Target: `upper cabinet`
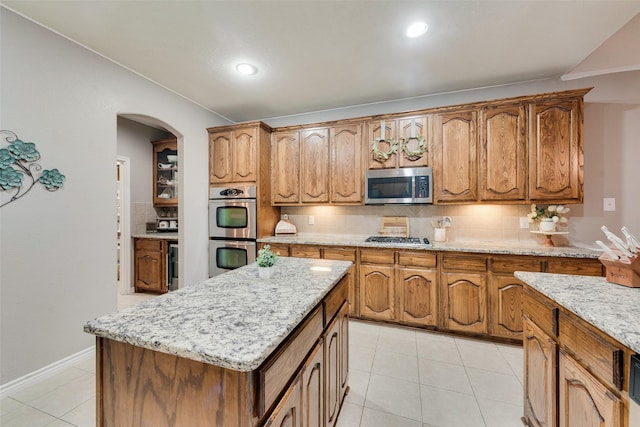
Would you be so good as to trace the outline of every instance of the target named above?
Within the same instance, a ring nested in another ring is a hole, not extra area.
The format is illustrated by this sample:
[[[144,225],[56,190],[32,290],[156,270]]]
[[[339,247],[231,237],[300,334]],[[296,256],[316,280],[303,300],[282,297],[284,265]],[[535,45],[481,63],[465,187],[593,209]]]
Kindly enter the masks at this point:
[[[433,168],[434,182],[434,199],[435,203],[460,202],[469,202],[477,200],[477,136],[476,128],[477,120],[477,111],[459,111],[450,113],[436,114],[434,118],[434,164]]]
[[[178,162],[177,139],[173,138],[159,141],[153,141],[153,162],[152,166],[153,174],[153,202],[154,206],[164,206],[169,207],[178,206]]]
[[[582,128],[583,114],[583,101],[581,97],[566,99],[547,99],[529,104],[529,198],[533,201],[543,201],[582,202],[582,178],[583,156]]]
[[[526,196],[526,108],[524,104],[516,104],[514,105],[488,106],[480,110],[481,133],[479,170],[480,174],[480,201],[524,201]]]
[[[371,120],[366,122],[368,138],[364,146],[367,160],[367,169],[377,169],[413,167],[423,167],[429,165],[429,142],[428,127],[429,115]]]
[[[273,160],[272,165],[272,196],[274,205],[321,204],[362,204],[363,182],[361,152],[361,141],[362,125],[358,123],[328,127],[285,129],[274,132],[272,139]]]
[[[270,128],[262,123],[257,122],[238,125],[214,128],[209,129],[209,167],[210,185],[237,183],[255,183],[259,181],[259,161],[262,150],[261,144],[268,144]],[[269,150],[266,150],[268,156]]]

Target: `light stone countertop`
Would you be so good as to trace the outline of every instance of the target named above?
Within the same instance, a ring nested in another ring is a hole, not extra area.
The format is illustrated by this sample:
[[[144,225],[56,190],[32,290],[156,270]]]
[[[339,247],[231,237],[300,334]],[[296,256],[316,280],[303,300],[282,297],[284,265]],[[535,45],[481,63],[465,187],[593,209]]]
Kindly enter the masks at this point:
[[[252,371],[259,366],[312,310],[344,275],[353,263],[346,261],[317,260],[281,257],[276,264],[274,274],[270,279],[258,278],[258,266],[254,263],[179,290],[165,294],[132,307],[91,320],[84,327],[85,332],[149,349],[199,361],[239,371]]]
[[[602,277],[596,277],[558,274],[523,272],[516,271],[515,276],[544,295],[633,350],[640,353],[640,288],[632,288],[608,282]]]
[[[178,240],[178,233],[176,232],[156,232],[152,233],[141,233],[132,235],[133,238],[144,238],[153,239],[174,240]]]
[[[523,255],[577,258],[598,258],[602,252],[588,249],[570,246],[547,247],[540,245],[524,245],[516,241],[512,242],[507,241],[503,242],[433,242],[427,244],[374,243],[365,241],[368,236],[358,235],[307,234],[301,234],[294,236],[276,236],[257,239],[258,242],[270,243],[349,246],[360,247],[413,249],[437,251],[467,252],[493,254]]]

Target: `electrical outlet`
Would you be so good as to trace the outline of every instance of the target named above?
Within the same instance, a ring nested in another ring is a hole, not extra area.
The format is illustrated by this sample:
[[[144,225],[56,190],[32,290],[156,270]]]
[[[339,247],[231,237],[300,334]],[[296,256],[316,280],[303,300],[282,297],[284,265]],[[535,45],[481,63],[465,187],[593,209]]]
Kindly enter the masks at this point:
[[[605,211],[614,211],[616,210],[615,203],[615,198],[604,198],[603,209]]]
[[[523,229],[528,229],[529,227],[529,218],[527,217],[521,217],[519,218],[520,228]]]
[[[315,223],[315,217],[313,215],[309,215],[308,220],[308,224],[310,225],[314,225]]]

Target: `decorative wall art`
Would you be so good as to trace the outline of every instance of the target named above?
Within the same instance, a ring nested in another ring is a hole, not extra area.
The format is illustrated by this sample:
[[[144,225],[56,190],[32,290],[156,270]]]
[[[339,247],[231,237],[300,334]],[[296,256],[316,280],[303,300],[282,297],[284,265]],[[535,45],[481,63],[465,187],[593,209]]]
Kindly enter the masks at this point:
[[[0,189],[4,192],[16,191],[9,199],[0,203],[0,208],[24,196],[34,187],[36,183],[40,183],[48,191],[55,191],[62,187],[65,177],[58,169],[42,170],[42,166],[38,162],[41,156],[34,143],[21,140],[14,132],[7,130],[0,130],[0,137],[7,146],[0,149]]]

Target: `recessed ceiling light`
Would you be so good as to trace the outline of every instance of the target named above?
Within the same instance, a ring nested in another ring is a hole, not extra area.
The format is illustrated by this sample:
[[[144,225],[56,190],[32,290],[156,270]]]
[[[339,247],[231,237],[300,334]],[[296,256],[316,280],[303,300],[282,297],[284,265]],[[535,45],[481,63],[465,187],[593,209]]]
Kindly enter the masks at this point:
[[[241,63],[236,66],[236,70],[240,73],[244,75],[252,75],[257,73],[257,69],[258,68],[253,65],[246,63]]]
[[[418,37],[426,33],[428,29],[428,25],[426,23],[422,22],[417,22],[412,24],[407,28],[406,33],[405,33],[407,37],[412,38]]]

